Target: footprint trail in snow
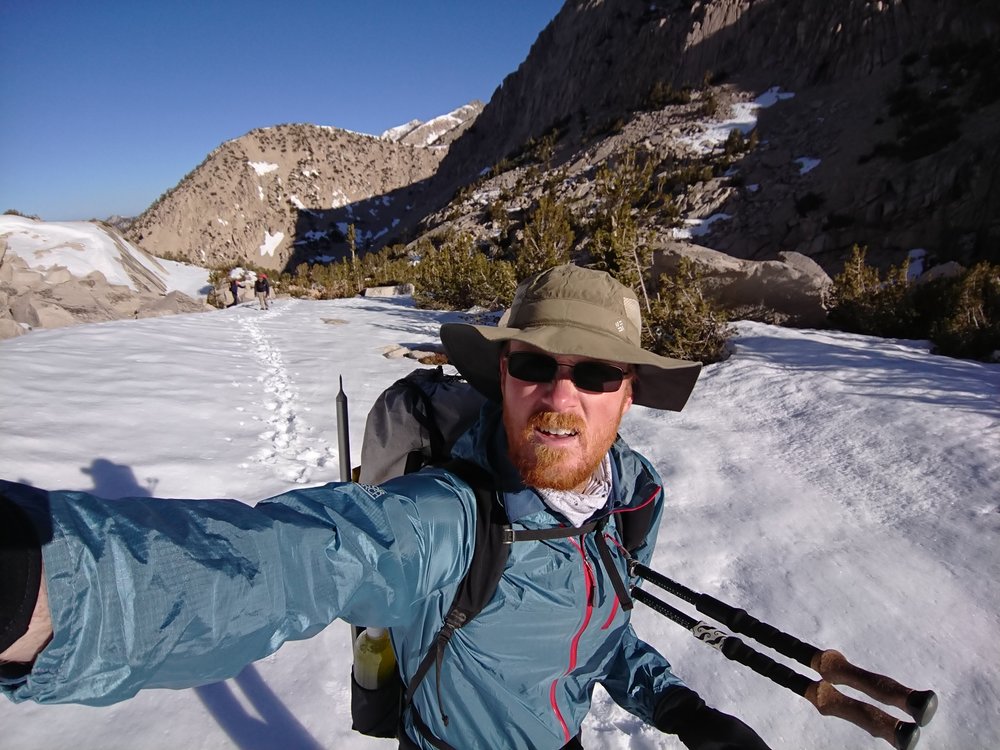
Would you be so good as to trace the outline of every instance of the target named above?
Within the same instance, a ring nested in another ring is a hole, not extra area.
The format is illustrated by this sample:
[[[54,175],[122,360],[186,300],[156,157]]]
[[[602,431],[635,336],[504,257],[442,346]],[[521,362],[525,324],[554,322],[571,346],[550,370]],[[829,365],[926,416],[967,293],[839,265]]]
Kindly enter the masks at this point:
[[[324,467],[330,460],[336,460],[336,450],[328,445],[324,439],[309,436],[313,429],[302,418],[296,391],[284,363],[281,351],[266,332],[264,323],[281,317],[282,307],[272,307],[266,316],[244,316],[238,321],[247,335],[254,357],[261,366],[262,373],[255,379],[263,385],[264,393],[263,409],[257,408],[251,418],[266,423],[258,438],[265,444],[250,457],[250,462],[272,466],[275,474],[284,480],[299,483],[309,483],[314,469]],[[247,468],[249,464],[241,464],[239,468]]]

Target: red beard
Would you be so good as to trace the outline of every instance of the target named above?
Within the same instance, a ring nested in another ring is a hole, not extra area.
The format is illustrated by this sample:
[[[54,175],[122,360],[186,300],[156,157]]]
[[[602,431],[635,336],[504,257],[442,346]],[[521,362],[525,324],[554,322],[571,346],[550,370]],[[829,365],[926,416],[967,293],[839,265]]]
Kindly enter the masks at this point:
[[[505,409],[504,421],[507,432],[511,459],[525,484],[529,486],[565,490],[572,490],[584,484],[596,470],[615,438],[616,424],[607,434],[587,429],[584,420],[575,414],[551,412],[539,412],[532,415],[522,429],[511,428]],[[576,432],[575,440],[564,448],[536,442],[535,429],[546,431],[569,430]]]

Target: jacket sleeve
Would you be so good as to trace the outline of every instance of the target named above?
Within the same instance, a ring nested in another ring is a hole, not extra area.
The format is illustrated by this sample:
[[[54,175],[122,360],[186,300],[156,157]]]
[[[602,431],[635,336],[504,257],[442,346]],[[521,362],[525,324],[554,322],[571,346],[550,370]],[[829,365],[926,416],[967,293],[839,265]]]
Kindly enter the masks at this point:
[[[661,696],[671,687],[684,685],[683,681],[674,674],[668,661],[654,648],[637,637],[630,624],[622,637],[617,655],[606,676],[601,683],[615,702],[620,706],[649,724],[654,725],[655,712]]]
[[[104,705],[123,700],[145,687],[188,687],[234,676],[247,664],[273,652],[285,641],[311,637],[337,617],[362,625],[393,626],[406,620],[412,607],[436,589],[462,577],[470,552],[458,540],[469,539],[476,507],[471,492],[456,488],[443,478],[412,475],[390,483],[395,489],[350,484],[333,484],[286,493],[251,507],[235,500],[101,499],[81,492],[50,492],[2,481],[0,491],[28,512],[40,534],[54,635],[27,675],[0,687],[11,699]],[[444,549],[448,554],[425,554]]]

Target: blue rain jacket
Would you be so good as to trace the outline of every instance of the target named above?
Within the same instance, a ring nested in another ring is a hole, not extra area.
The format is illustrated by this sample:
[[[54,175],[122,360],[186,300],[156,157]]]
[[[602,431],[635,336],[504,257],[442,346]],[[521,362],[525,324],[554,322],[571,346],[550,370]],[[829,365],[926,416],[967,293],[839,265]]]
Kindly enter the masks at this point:
[[[476,500],[470,487],[442,469],[429,469],[375,486],[339,483],[288,492],[251,506],[232,500],[101,499],[81,492],[48,492],[0,481],[0,491],[27,510],[41,531],[54,635],[27,676],[0,686],[15,701],[104,705],[128,698],[145,687],[183,688],[229,678],[290,640],[311,637],[339,617],[356,624],[388,626],[404,678],[408,682],[435,638],[471,558],[475,535]],[[494,597],[477,618],[456,633],[447,646],[440,677],[440,704],[433,666],[413,700],[421,718],[437,736],[459,748],[558,749],[578,733],[598,682],[619,705],[651,724],[657,699],[668,686],[681,684],[662,655],[636,636],[601,563],[593,532],[583,537],[515,543]],[[497,409],[487,407],[476,426],[460,440],[453,453],[489,469],[502,487],[508,515],[517,529],[566,525],[520,482],[506,458],[506,441]],[[612,448],[613,493],[603,514],[626,513],[646,503],[656,503],[653,523],[637,558],[645,564],[652,554],[663,502],[659,477],[646,460],[618,440]],[[615,523],[604,528],[620,576],[630,582]],[[407,715],[407,734],[421,747],[430,749]]]

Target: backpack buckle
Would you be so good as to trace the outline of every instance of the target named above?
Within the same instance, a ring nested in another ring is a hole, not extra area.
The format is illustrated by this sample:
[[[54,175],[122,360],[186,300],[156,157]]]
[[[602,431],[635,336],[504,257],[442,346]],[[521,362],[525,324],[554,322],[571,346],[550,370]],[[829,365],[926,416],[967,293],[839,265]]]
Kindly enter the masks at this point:
[[[516,540],[516,535],[514,529],[509,525],[504,525],[502,528],[502,544],[513,544]]]

